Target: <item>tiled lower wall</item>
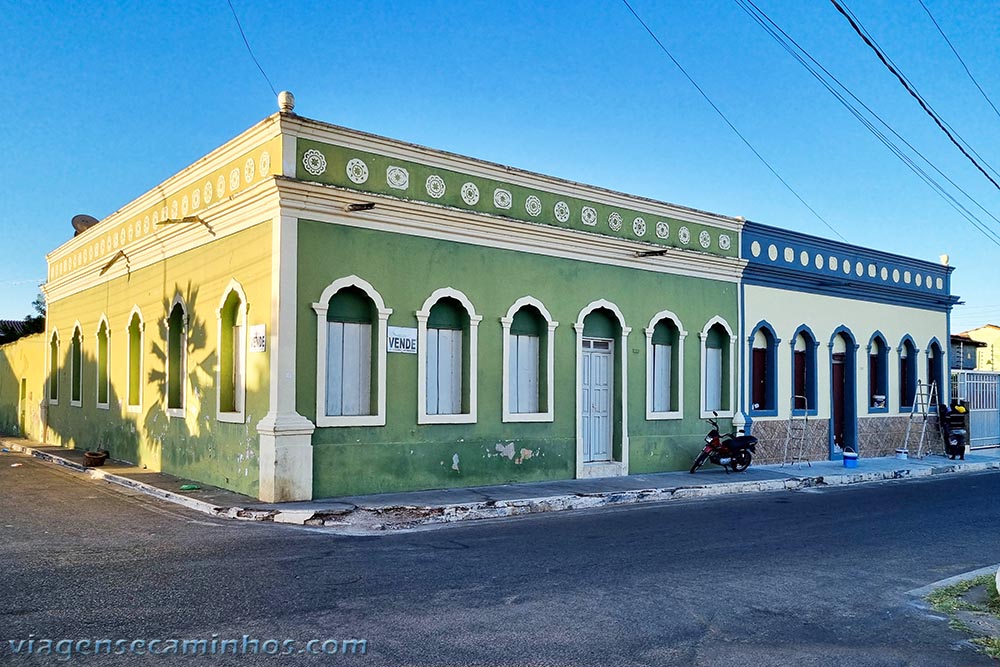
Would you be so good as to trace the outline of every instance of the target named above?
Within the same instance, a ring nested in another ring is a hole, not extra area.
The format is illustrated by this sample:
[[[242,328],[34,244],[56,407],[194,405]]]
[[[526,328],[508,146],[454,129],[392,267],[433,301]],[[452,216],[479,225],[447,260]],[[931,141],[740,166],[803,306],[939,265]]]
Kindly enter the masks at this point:
[[[896,448],[901,448],[906,440],[908,418],[904,416],[863,417],[858,420],[858,450],[861,457],[881,457],[894,455]],[[754,462],[761,463],[776,463],[791,462],[799,455],[800,445],[794,433],[786,448],[786,441],[789,425],[789,420],[754,421],[750,433],[759,439]],[[829,419],[809,419],[805,438],[801,446],[802,460],[827,460],[829,456]],[[928,418],[923,445],[923,454],[943,451],[943,445],[935,416]],[[912,421],[909,448],[915,456],[919,446],[922,421],[918,416]],[[797,421],[796,426],[802,423]]]

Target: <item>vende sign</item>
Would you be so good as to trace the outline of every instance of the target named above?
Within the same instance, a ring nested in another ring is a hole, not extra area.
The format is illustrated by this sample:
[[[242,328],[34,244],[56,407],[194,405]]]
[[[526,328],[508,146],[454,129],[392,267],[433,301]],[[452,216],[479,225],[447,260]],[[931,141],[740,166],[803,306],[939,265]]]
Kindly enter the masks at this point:
[[[396,353],[417,354],[417,329],[413,328],[389,326],[387,337],[387,351]]]

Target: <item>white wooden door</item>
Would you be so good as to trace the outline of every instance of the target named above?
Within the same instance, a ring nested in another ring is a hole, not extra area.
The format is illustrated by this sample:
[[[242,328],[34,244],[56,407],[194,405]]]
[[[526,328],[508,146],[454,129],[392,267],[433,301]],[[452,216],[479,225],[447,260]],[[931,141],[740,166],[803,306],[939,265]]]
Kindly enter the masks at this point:
[[[595,339],[584,339],[582,353],[582,381],[580,403],[582,426],[584,462],[611,461],[613,375],[613,342],[609,340]]]

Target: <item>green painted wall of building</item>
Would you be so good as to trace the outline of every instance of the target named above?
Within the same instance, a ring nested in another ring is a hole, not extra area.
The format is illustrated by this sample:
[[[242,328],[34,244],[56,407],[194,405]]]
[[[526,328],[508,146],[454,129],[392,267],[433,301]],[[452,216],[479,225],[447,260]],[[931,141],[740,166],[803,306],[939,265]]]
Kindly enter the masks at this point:
[[[510,183],[355,149],[299,138],[297,142],[296,178],[358,190],[538,223],[673,247],[687,248],[728,257],[739,256],[735,233],[706,224],[693,223],[656,215],[638,208],[625,208]]]
[[[701,444],[705,424],[699,420],[700,362],[699,331],[712,316],[721,315],[738,331],[736,283],[663,274],[302,220],[299,225],[297,375],[297,411],[314,420],[316,407],[317,317],[311,306],[331,281],[354,274],[372,283],[392,310],[389,326],[417,327],[415,313],[436,288],[451,287],[465,293],[483,319],[479,326],[478,423],[462,425],[417,425],[417,355],[389,354],[387,362],[387,424],[383,427],[318,428],[314,435],[314,496],[319,497],[401,490],[572,478],[575,474],[576,430],[576,334],[572,326],[582,309],[595,300],[606,299],[618,305],[632,330],[628,340],[628,428],[630,440],[630,474],[687,468]],[[501,418],[501,319],[515,300],[527,294],[542,301],[559,324],[555,336],[555,409],[552,423],[502,423]],[[654,314],[667,308],[678,315],[689,335],[685,341],[684,420],[645,420],[645,328]]]
[[[271,298],[271,224],[266,222],[162,261],[49,304],[48,328],[59,332],[59,404],[49,406],[49,441],[71,448],[108,449],[112,456],[155,469],[256,496],[258,473],[258,438],[255,425],[268,410],[269,353],[256,353],[247,355],[246,424],[223,423],[216,420],[216,372],[219,344],[217,310],[231,280],[239,281],[249,301],[248,324],[270,323]],[[188,313],[186,412],[184,417],[167,416],[167,317],[176,293],[182,294]],[[140,410],[127,410],[128,323],[134,305],[139,307],[143,320]],[[97,408],[97,333],[102,313],[107,316],[110,330],[109,353],[111,387],[107,409]],[[81,324],[83,345],[82,406],[70,405],[71,377],[70,342],[76,321]]]

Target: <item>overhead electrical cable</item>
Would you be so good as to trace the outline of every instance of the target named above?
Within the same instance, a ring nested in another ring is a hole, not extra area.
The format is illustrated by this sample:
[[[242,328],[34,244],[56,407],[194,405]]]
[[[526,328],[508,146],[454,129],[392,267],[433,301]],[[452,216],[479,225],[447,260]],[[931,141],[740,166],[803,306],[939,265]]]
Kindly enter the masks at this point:
[[[852,28],[864,42],[876,55],[882,63],[897,79],[906,90],[918,103],[925,112],[949,139],[976,168],[1000,191],[1000,185],[970,152],[974,152],[971,147],[967,150],[966,146],[956,138],[956,134],[930,106],[916,90],[882,50],[874,41],[853,14],[843,6],[839,0],[830,0],[836,9],[847,19]],[[990,170],[996,172],[990,166]]]
[[[831,231],[841,239],[847,242],[846,238],[802,198],[736,127],[666,47],[653,31],[626,0],[622,0],[622,2],[664,53],[695,88],[712,108],[767,169],[819,220]]]
[[[972,73],[967,65],[924,2],[921,0],[917,0],[927,14],[937,30],[961,64],[969,78],[973,83],[998,117],[1000,117],[1000,112],[990,98],[983,89]]]
[[[258,61],[250,45],[237,14],[234,8],[231,0],[227,0],[232,13],[249,55],[267,83],[274,96],[277,97],[278,94],[266,73]]]
[[[918,164],[884,132],[879,129],[861,110],[862,109],[880,124],[978,208],[1000,225],[1000,220],[977,201],[943,172],[874,111],[869,107],[776,23],[751,0],[734,0],[746,13],[815,78],[861,123],[902,162],[964,218],[992,242],[1000,247],[1000,235],[971,212]],[[848,96],[855,101],[860,108],[851,103]]]

